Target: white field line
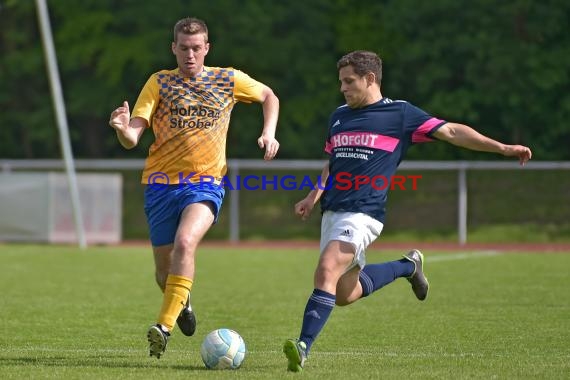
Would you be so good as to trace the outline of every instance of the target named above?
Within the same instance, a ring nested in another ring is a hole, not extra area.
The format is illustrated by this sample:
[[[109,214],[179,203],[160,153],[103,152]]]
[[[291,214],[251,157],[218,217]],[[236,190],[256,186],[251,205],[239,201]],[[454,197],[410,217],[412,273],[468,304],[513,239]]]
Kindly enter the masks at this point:
[[[355,350],[353,351],[319,351],[317,355],[328,356],[363,356],[386,357],[477,357],[485,356],[480,353],[471,353],[467,352],[461,353],[447,353],[443,352],[439,353],[411,353],[383,352],[368,350]],[[80,353],[89,354],[92,356],[99,354],[134,354],[137,356],[147,352],[147,348],[135,349],[63,349],[44,347],[26,347],[24,348],[15,348],[9,349],[1,347],[0,352],[5,353],[31,352],[40,353],[58,353],[62,354],[69,353]],[[256,350],[254,351],[248,351],[248,354],[261,355],[265,355],[282,354],[281,350]],[[186,351],[173,349],[168,351],[172,353],[186,353]]]
[[[502,254],[501,252],[492,250],[486,251],[461,252],[458,253],[450,254],[433,255],[433,256],[428,255],[424,255],[425,262],[428,263],[444,261],[462,260],[466,259],[481,258],[489,257],[498,256]]]
[[[353,350],[351,351],[321,351],[315,352],[315,356],[336,357],[369,357],[380,358],[378,357],[391,358],[460,358],[513,357],[510,353],[454,352],[387,352],[368,350]],[[61,349],[42,347],[26,347],[12,349],[0,348],[0,353],[6,354],[29,353],[51,353],[64,354],[68,353],[81,354],[87,354],[91,357],[104,354],[127,354],[138,357],[147,357],[147,348],[135,349]],[[247,355],[265,356],[282,355],[282,350],[257,350],[253,351],[248,351]],[[187,350],[174,349],[168,351],[172,354],[181,355],[189,354]],[[570,359],[570,354],[560,353],[560,355],[549,356],[552,358],[566,358]],[[534,354],[530,353],[525,356],[530,357],[542,357],[542,354]],[[3,358],[9,360],[9,356]]]

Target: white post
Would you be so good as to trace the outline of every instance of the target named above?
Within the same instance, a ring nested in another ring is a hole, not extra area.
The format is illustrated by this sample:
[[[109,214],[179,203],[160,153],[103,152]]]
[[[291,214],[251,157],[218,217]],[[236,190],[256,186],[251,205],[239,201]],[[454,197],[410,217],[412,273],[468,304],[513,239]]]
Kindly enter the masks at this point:
[[[462,245],[466,244],[467,236],[467,190],[466,171],[466,167],[460,167],[458,173],[458,228],[459,244]]]
[[[238,178],[239,172],[239,165],[236,159],[231,161],[234,161],[230,163],[230,176],[231,186],[234,187],[234,190],[226,189],[229,193],[229,203],[230,208],[229,225],[229,240],[232,242],[237,242],[240,240],[239,235],[239,216],[240,212],[239,208],[239,198],[240,192],[237,188],[239,184]]]
[[[73,211],[76,232],[81,249],[86,248],[86,240],[83,225],[83,221],[81,212],[81,208],[72,152],[71,148],[65,109],[62,92],[57,63],[46,0],[36,0],[36,4],[44,49],[53,101],[56,113],[57,125],[59,130],[60,142],[64,158]]]

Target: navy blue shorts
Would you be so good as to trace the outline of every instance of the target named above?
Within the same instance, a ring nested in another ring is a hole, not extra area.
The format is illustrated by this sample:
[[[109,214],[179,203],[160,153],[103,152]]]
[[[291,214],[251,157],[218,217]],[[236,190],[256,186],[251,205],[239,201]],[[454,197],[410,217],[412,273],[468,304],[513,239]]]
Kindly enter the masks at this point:
[[[216,224],[225,193],[224,187],[212,184],[198,184],[196,185],[175,185],[147,186],[144,195],[144,208],[150,232],[150,239],[153,246],[161,246],[173,243],[180,220],[181,213],[189,204],[208,201],[213,205],[214,221]]]

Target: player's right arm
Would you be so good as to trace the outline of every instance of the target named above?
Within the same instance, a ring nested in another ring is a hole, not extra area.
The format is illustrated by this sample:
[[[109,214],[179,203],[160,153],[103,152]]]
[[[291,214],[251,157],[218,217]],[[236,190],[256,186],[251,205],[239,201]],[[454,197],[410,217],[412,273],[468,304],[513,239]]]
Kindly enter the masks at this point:
[[[109,125],[115,129],[118,139],[122,146],[128,149],[134,148],[138,143],[143,132],[148,125],[147,121],[140,117],[134,117],[131,121],[129,106],[127,101],[124,101],[123,106],[119,107],[112,112],[110,118]]]
[[[298,202],[295,206],[295,214],[301,217],[302,220],[306,220],[310,215],[315,205],[319,200],[322,195],[327,183],[328,178],[329,174],[329,164],[328,161],[323,169],[320,178],[320,183],[315,185],[314,189],[310,191],[308,195],[302,200]]]

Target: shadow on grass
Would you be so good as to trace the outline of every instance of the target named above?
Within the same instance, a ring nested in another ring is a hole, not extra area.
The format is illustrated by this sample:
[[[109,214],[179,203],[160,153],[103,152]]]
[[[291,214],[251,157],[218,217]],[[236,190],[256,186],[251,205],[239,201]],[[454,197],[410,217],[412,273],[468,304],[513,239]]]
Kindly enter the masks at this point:
[[[61,356],[41,358],[33,357],[0,358],[0,367],[15,366],[35,366],[58,367],[79,367],[114,368],[129,368],[134,369],[138,368],[142,369],[155,368],[162,370],[169,368],[175,370],[210,371],[202,365],[201,366],[191,365],[171,365],[163,366],[156,360],[147,364],[132,362],[132,356],[126,355],[117,355],[109,356],[95,355],[97,356],[77,357],[65,357]],[[129,362],[125,361],[117,362],[117,359],[129,359]]]

